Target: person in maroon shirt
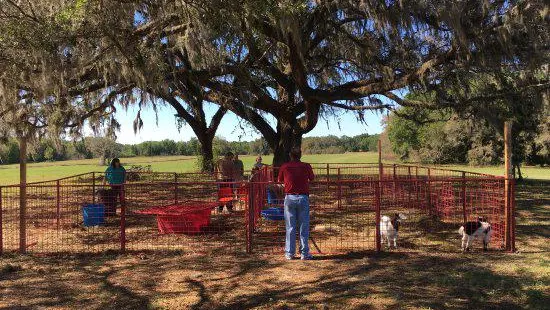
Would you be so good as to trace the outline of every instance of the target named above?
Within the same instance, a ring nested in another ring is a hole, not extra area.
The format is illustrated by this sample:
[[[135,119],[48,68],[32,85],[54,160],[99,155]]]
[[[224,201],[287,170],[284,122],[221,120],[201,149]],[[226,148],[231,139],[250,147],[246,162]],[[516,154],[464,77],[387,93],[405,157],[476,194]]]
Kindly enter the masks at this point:
[[[286,229],[285,254],[286,259],[293,259],[296,251],[296,228],[299,227],[300,241],[300,251],[302,260],[309,260],[313,258],[309,252],[309,246],[308,242],[309,236],[309,222],[310,218],[309,211],[309,182],[314,179],[314,174],[311,165],[300,161],[301,156],[301,152],[300,148],[293,148],[290,153],[291,161],[282,165],[279,170],[278,181],[284,183],[285,198],[284,201],[284,213]]]

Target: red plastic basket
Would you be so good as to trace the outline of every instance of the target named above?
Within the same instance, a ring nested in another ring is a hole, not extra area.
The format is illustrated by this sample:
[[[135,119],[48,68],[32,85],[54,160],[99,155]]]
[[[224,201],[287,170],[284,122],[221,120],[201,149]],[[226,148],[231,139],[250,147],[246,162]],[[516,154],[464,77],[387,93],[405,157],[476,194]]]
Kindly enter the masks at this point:
[[[157,225],[160,234],[176,234],[178,233],[191,234],[201,233],[202,229],[210,224],[210,220],[211,210],[218,205],[216,202],[193,201],[188,201],[183,203],[175,205],[175,204],[150,208],[135,212],[139,214],[157,215]]]

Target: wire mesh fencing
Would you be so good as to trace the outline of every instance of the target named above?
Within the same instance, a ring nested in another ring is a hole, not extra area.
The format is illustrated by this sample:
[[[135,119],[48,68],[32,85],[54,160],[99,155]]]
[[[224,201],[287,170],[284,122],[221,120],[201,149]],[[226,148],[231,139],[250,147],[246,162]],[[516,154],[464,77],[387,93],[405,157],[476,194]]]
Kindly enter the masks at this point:
[[[111,186],[104,183],[102,173],[90,173],[52,181],[28,184],[25,188],[27,198],[25,212],[20,212],[20,186],[0,186],[0,253],[24,250],[33,253],[80,253],[114,251],[180,251],[192,253],[282,253],[285,241],[284,204],[284,187],[275,181],[276,169],[265,168],[245,182],[219,182],[205,174],[140,173],[122,185]],[[380,229],[380,221],[401,214],[403,218],[398,232],[397,247],[409,251],[460,251],[460,237],[457,231],[464,222],[483,217],[490,223],[494,231],[490,245],[492,249],[508,249],[515,236],[513,221],[513,182],[509,194],[505,189],[506,180],[502,178],[434,170],[430,168],[390,165],[356,165],[333,167],[320,165],[314,169],[318,179],[310,184],[310,247],[314,253],[341,253],[355,251],[386,250],[389,246]]]

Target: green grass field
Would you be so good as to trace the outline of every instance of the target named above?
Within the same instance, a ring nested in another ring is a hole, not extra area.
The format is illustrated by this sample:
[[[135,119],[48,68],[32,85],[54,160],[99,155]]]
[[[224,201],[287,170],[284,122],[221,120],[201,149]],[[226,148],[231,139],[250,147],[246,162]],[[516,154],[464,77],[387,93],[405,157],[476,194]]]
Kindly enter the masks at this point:
[[[29,182],[55,179],[72,175],[96,171],[103,171],[107,167],[98,165],[98,159],[88,159],[84,160],[76,160],[56,162],[36,163],[29,164],[28,176]],[[123,158],[122,161],[124,165],[151,165],[154,171],[163,172],[192,172],[197,170],[197,162],[196,157],[190,156],[160,156],[158,157],[145,157]],[[305,155],[302,160],[313,163],[373,163],[377,162],[377,153],[373,152],[359,152],[357,153],[333,154]],[[18,165],[0,165],[0,185],[14,184],[18,183],[19,176]],[[502,175],[504,171],[503,166],[474,167],[463,165],[449,165],[439,167],[498,175]],[[522,171],[525,177],[529,179],[550,179],[550,168],[530,167],[524,167]],[[256,156],[241,156],[246,169],[250,169],[254,162]],[[271,163],[273,156],[263,156],[264,163]]]

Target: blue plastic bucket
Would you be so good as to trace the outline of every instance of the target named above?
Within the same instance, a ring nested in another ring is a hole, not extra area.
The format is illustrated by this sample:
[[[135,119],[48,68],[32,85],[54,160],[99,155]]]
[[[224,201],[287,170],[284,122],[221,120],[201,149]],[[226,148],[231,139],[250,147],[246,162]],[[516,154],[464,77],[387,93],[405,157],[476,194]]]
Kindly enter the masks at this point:
[[[272,190],[268,189],[267,190],[267,204],[269,205],[273,205],[282,206],[284,203],[284,199],[278,199],[277,195]]]
[[[267,208],[269,209],[262,210],[261,213],[262,217],[267,220],[278,221],[284,220],[284,209],[282,208]]]
[[[85,227],[102,225],[106,222],[104,221],[105,211],[105,206],[102,204],[87,204],[82,207],[83,219],[83,223]]]

